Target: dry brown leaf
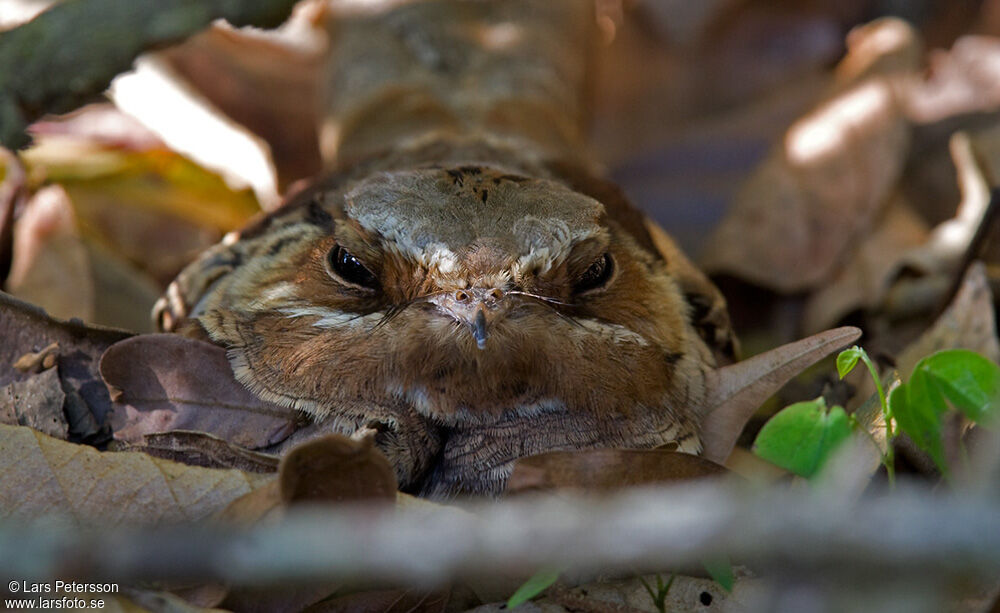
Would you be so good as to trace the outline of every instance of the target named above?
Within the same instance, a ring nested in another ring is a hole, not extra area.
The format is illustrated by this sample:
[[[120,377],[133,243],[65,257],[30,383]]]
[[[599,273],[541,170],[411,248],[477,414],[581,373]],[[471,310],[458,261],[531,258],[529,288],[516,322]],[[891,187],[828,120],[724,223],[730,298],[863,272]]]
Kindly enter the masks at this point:
[[[110,398],[98,372],[98,358],[108,346],[129,336],[128,332],[106,328],[86,326],[78,322],[64,322],[53,319],[39,308],[15,299],[7,294],[0,292],[0,359],[0,386],[17,381],[25,381],[31,375],[17,371],[12,365],[26,354],[36,353],[55,342],[59,347],[59,358],[56,366],[66,399],[64,407],[74,441],[101,437],[110,407]]]
[[[321,168],[318,133],[319,117],[319,89],[322,59],[318,49],[295,49],[277,39],[217,25],[207,31],[162,53],[162,58],[178,76],[186,80],[203,96],[221,111],[264,139],[268,144],[278,177],[278,189],[283,192],[292,182],[315,175]],[[262,91],[271,92],[268,96],[257,95]],[[321,29],[316,29],[316,34],[326,35]]]
[[[928,234],[926,225],[897,193],[891,198],[884,216],[873,231],[867,235],[852,253],[844,266],[829,282],[810,295],[807,301],[802,318],[802,328],[805,333],[814,333],[838,324],[843,317],[858,309],[870,309],[880,304],[892,279],[898,272],[901,259],[907,251],[924,243]]]
[[[50,368],[40,374],[36,374],[25,380],[12,382],[0,389],[0,423],[17,426],[26,426],[58,439],[65,440],[69,437],[69,427],[63,409],[66,398],[56,369]]]
[[[1000,362],[1000,350],[994,313],[993,298],[983,264],[977,261],[966,271],[959,291],[949,306],[928,330],[899,354],[896,360],[898,370],[908,377],[919,360],[940,350],[961,348],[978,352],[994,362]]]
[[[172,460],[189,465],[211,468],[232,468],[246,472],[263,473],[273,473],[277,471],[279,460],[276,456],[255,452],[202,432],[176,430],[172,431],[144,435],[140,444],[116,442],[115,450],[119,451],[130,450],[142,452],[155,457]]]
[[[49,514],[65,515],[81,522],[100,522],[104,526],[132,523],[159,523],[203,518],[219,510],[236,498],[268,482],[272,477],[231,470],[221,470],[187,466],[137,453],[100,452],[91,447],[60,441],[25,427],[0,426],[0,518],[32,518]]]
[[[836,94],[793,125],[786,134],[782,145],[773,151],[738,193],[729,213],[709,240],[701,261],[708,273],[729,274],[777,291],[789,293],[813,289],[828,279],[842,262],[853,242],[863,235],[877,217],[903,169],[909,145],[909,125],[898,109],[890,79],[866,69],[843,70],[869,77],[857,82],[849,79]],[[862,31],[851,38],[849,54],[840,64],[880,65],[879,56],[857,58],[867,54],[890,54],[894,58],[912,56],[898,48],[916,44],[915,38],[895,34],[900,22],[890,21]],[[894,46],[868,44],[869,38],[878,38],[888,30],[899,43]],[[896,58],[886,69],[899,70]]]
[[[143,435],[175,430],[187,430],[207,433],[250,450],[272,446],[287,438],[298,426],[298,416],[294,410],[263,401],[235,380],[224,350],[208,343],[170,334],[139,335],[110,347],[101,358],[100,369],[105,382],[116,391],[112,426],[116,439],[141,445]]]
[[[934,50],[929,53],[929,66],[925,73],[912,75],[904,80],[901,102],[905,112],[912,121],[919,123],[934,123],[957,115],[994,111],[1000,107],[1000,39],[989,36],[968,35],[958,39],[949,51]]]
[[[374,445],[374,437],[366,436],[358,440],[335,434],[330,434],[297,446],[283,456],[279,472],[279,486],[282,499],[286,505],[297,503],[332,503],[358,501],[396,501],[397,483],[394,469],[386,458]]]
[[[7,289],[12,295],[42,307],[55,317],[66,319],[75,317],[87,321],[94,321],[95,291],[92,271],[85,247],[77,229],[77,222],[68,196],[62,187],[52,185],[41,189],[33,196],[16,222],[14,229],[12,266],[6,285]]]
[[[194,255],[216,242],[224,233],[242,226],[260,209],[251,191],[232,189],[218,176],[170,150],[150,132],[109,105],[90,105],[70,115],[40,123],[35,146],[20,155],[33,182],[59,183],[68,194],[84,239],[151,277],[157,284],[165,286]]]
[[[851,327],[843,327],[824,332],[771,350],[748,359],[710,372],[706,384],[709,394],[700,410],[702,417],[702,430],[703,457],[715,462],[725,463],[748,420],[766,399],[778,391],[782,386],[809,366],[860,337],[861,330]]]
[[[954,275],[979,228],[983,224],[990,200],[990,187],[983,168],[979,165],[969,137],[965,133],[957,132],[950,138],[949,147],[958,177],[959,188],[962,196],[954,217],[936,226],[931,233],[926,243],[905,254],[902,264],[922,274],[942,274],[949,277]]]
[[[51,185],[38,190],[14,225],[14,248],[11,272],[7,285],[12,294],[40,306],[60,318],[74,317],[93,323],[142,331],[153,327],[148,314],[159,294],[159,288],[146,276],[126,262],[80,236],[77,219],[66,191],[59,186]]]
[[[508,495],[536,491],[576,488],[601,492],[611,491],[626,487],[721,476],[729,473],[726,468],[709,460],[690,454],[666,450],[594,449],[590,450],[555,451],[522,458],[516,461],[505,491]]]

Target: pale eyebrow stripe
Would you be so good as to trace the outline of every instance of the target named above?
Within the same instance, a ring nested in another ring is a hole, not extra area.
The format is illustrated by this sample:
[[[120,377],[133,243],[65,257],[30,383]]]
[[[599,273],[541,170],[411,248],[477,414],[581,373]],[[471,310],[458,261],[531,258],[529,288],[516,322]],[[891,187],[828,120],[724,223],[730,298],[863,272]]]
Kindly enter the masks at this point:
[[[277,309],[289,318],[308,317],[319,317],[317,321],[312,322],[312,327],[327,329],[349,327],[357,327],[380,320],[384,315],[382,311],[364,314],[336,310],[323,307],[290,307]]]

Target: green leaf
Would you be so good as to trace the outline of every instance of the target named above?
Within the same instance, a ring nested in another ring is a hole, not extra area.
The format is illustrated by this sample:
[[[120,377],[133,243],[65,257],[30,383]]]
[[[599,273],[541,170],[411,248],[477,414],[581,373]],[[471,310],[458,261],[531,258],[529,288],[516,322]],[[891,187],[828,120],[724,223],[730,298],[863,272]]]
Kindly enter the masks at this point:
[[[841,407],[835,406],[827,413],[825,402],[821,397],[815,400],[793,404],[774,415],[762,428],[753,445],[753,452],[760,457],[805,478],[809,478],[816,474],[837,448],[851,435],[852,427],[848,416]]]
[[[732,565],[727,556],[719,556],[714,558],[703,560],[702,564],[710,577],[720,585],[726,592],[731,592],[735,582],[735,578]]]
[[[854,346],[841,352],[837,357],[836,363],[838,372],[841,379],[851,372],[861,358],[863,350],[857,346]]]
[[[888,402],[899,429],[910,437],[918,447],[928,453],[943,474],[948,475],[948,469],[944,454],[942,438],[942,416],[948,410],[944,398],[931,377],[926,370],[918,368],[914,372],[909,382],[896,387],[890,394]]]
[[[561,571],[557,569],[542,569],[521,585],[509,599],[507,603],[507,608],[511,609],[534,598],[543,592],[554,583],[559,577]]]
[[[925,358],[918,363],[914,370],[925,373],[947,400],[973,422],[983,425],[995,425],[1000,417],[1000,366],[974,352],[966,350],[949,350],[939,352]]]

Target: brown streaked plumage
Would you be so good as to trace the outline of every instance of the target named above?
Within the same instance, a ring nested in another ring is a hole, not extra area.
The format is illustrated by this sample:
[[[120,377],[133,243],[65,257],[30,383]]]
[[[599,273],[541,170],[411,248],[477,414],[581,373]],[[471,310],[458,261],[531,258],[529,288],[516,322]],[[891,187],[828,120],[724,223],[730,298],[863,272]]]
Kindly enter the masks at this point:
[[[300,409],[346,433],[375,421],[384,430],[378,441],[396,466],[401,486],[436,496],[500,492],[514,458],[548,450],[587,447],[651,447],[675,441],[682,451],[700,451],[696,408],[704,398],[707,372],[734,347],[722,296],[658,228],[652,231],[616,188],[597,174],[576,149],[582,138],[565,127],[580,125],[582,102],[556,109],[584,84],[586,72],[568,52],[587,57],[590,2],[569,0],[540,4],[531,0],[413,2],[383,15],[350,18],[349,28],[338,25],[332,73],[338,83],[355,79],[354,93],[334,96],[330,116],[339,136],[332,172],[261,221],[205,253],[179,277],[157,309],[160,326],[169,330],[188,320],[187,329],[227,348],[236,377],[260,397]],[[534,126],[561,110],[559,130],[535,133]],[[544,52],[527,68],[515,62],[523,50],[518,45]],[[504,31],[512,41],[506,51],[490,47]],[[399,104],[390,110],[379,105],[389,97]],[[358,117],[385,123],[368,127]],[[371,116],[377,106],[388,116]]]

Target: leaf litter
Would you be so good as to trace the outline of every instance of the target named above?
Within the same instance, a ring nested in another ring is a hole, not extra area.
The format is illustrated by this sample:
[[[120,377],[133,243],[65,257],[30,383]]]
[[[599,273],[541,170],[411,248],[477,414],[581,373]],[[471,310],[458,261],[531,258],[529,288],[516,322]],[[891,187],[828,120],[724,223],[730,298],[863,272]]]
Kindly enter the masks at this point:
[[[991,37],[961,38],[948,52],[932,51],[929,72],[920,72],[924,56],[919,33],[900,22],[882,20],[851,33],[847,54],[829,76],[823,100],[791,127],[744,185],[704,256],[707,269],[805,299],[796,325],[806,333],[834,327],[862,313],[884,360],[904,373],[935,348],[970,347],[996,361],[999,357],[990,284],[997,284],[996,260],[962,269],[984,220],[983,186],[996,157],[988,152],[984,164],[974,161],[974,143],[986,139],[966,118],[998,106],[989,71],[997,46]],[[359,442],[322,436],[284,453],[286,464],[279,470],[277,457],[261,452],[302,426],[290,412],[261,403],[232,381],[221,349],[176,337],[142,336],[53,320],[5,296],[0,296],[0,414],[3,418],[0,461],[21,454],[22,461],[0,473],[1,510],[22,513],[61,511],[86,522],[109,512],[111,521],[162,521],[205,516],[230,505],[235,516],[265,518],[310,492],[330,501],[349,498],[371,485],[383,496],[396,488],[376,450],[353,468],[344,468]],[[185,259],[247,219],[259,207],[244,193],[227,188],[134,127],[112,147],[104,134],[85,134],[93,116],[74,125],[39,125],[40,148],[22,157],[29,179],[18,179],[16,164],[7,161],[0,191],[0,266],[6,243],[14,254],[8,288],[60,315],[99,323],[115,301],[138,314],[112,320],[140,333],[147,309],[139,306],[168,280]],[[672,451],[599,450],[557,453],[520,460],[510,489],[605,488],[714,474],[722,469],[708,461],[680,459]],[[970,135],[952,137],[952,156],[959,171],[963,205],[938,226],[929,222],[901,184],[920,137],[913,126],[939,126],[951,120]],[[198,74],[190,63],[185,78],[209,88],[213,72],[232,68],[232,48],[268,55],[267,45],[249,46],[238,31],[225,31],[175,51],[172,61],[180,67],[200,53],[218,53],[216,67]],[[601,590],[620,590],[605,601],[650,610],[649,596],[633,578],[626,588],[603,582],[558,590],[541,602],[549,611],[602,602]],[[431,594],[381,591],[336,596],[313,610],[442,608],[449,598]],[[771,381],[734,410],[712,459],[725,461],[745,418],[773,391]],[[293,177],[296,152],[273,129],[273,109],[256,120],[281,155],[282,176]],[[52,440],[23,426],[78,441],[106,442],[111,413],[117,453]],[[930,313],[965,274],[951,306],[935,322]],[[253,109],[216,99],[230,114],[251,117]],[[134,501],[141,492],[157,505],[172,496],[175,505],[154,509]],[[685,595],[675,606],[694,611],[705,603]],[[172,189],[161,197],[150,174],[165,179]],[[677,595],[684,584],[706,580],[680,576],[670,589]],[[791,361],[781,376],[793,377],[805,365]],[[873,392],[860,385],[853,404],[861,404]],[[248,606],[252,599],[230,594],[228,604]],[[148,240],[153,226],[172,238]],[[705,587],[701,592],[722,603],[726,597]],[[316,605],[328,595],[316,592],[305,599]],[[33,486],[38,490],[22,502],[14,498]],[[293,469],[287,458],[311,457]],[[104,382],[120,393],[113,405]],[[330,483],[330,473],[346,477],[340,485]],[[704,20],[700,37],[714,36]],[[248,82],[276,77],[248,74]],[[55,465],[69,457],[65,473]],[[108,368],[96,369],[102,353]],[[309,134],[304,124],[291,132]],[[53,284],[50,274],[66,275]]]

